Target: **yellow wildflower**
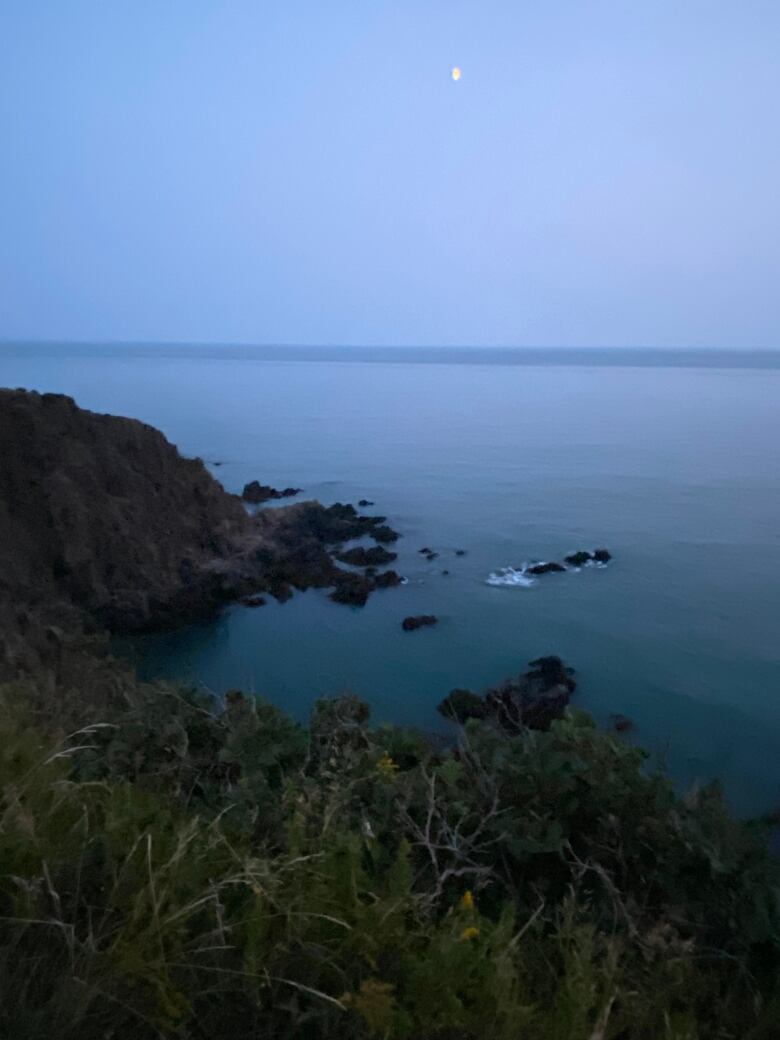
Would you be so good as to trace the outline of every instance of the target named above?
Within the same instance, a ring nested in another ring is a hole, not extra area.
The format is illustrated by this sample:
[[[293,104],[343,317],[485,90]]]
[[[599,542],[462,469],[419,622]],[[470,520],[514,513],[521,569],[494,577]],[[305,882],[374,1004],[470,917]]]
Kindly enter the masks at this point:
[[[394,985],[375,979],[369,979],[362,982],[359,992],[353,993],[344,993],[340,999],[342,1004],[358,1013],[362,1017],[373,1033],[387,1035],[392,1024],[393,1014],[395,1008]]]
[[[471,890],[466,890],[461,899],[460,904],[460,909],[467,911],[474,911],[475,907],[473,895]]]
[[[469,941],[475,938],[479,935],[479,928],[473,926],[469,926],[463,930],[460,936],[460,941]]]
[[[385,777],[392,777],[398,771],[399,767],[393,760],[390,755],[385,752],[379,760],[376,767],[378,772]]]

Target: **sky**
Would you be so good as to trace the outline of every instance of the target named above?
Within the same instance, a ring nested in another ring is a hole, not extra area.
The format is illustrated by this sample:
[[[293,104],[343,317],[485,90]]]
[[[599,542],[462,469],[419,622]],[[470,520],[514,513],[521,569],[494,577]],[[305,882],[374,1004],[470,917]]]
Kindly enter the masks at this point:
[[[780,347],[780,2],[758,0],[165,0],[0,0],[0,339],[358,345]]]

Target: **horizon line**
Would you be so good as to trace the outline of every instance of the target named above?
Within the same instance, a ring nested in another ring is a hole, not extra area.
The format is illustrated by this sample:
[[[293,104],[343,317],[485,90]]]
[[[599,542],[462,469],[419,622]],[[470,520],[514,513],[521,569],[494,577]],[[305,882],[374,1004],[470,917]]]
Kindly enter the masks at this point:
[[[52,338],[0,337],[0,346],[67,346],[166,347],[242,348],[285,350],[453,350],[572,351],[642,351],[716,353],[779,353],[780,347],[752,346],[657,346],[645,344],[610,345],[592,344],[562,345],[516,344],[499,343],[491,344],[457,344],[435,343],[400,344],[390,343],[288,342],[235,340],[132,339]]]

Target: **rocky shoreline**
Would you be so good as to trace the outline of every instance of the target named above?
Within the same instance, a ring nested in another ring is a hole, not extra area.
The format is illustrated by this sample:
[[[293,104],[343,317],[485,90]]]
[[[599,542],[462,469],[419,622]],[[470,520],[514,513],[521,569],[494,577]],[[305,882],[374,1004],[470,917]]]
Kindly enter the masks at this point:
[[[23,663],[32,664],[46,654],[47,640],[35,636],[53,625],[61,631],[90,630],[124,634],[172,628],[205,618],[232,601],[260,605],[264,592],[284,601],[297,589],[330,588],[333,601],[361,606],[374,591],[402,583],[396,571],[377,572],[376,567],[396,558],[386,547],[399,537],[382,516],[361,516],[353,506],[339,503],[328,507],[314,501],[250,513],[243,502],[293,497],[299,489],[276,490],[255,481],[245,487],[243,499],[224,490],[200,459],[184,458],[160,431],[136,420],[85,411],[66,395],[0,389],[0,677],[13,677]],[[350,540],[373,539],[375,548],[347,549]],[[366,566],[362,575],[338,565],[340,561]]]
[[[333,602],[361,608],[374,592],[399,586],[405,581],[395,569],[379,570],[396,561],[398,553],[386,548],[400,537],[381,515],[363,515],[351,504],[304,501],[271,509],[250,510],[247,506],[296,496],[300,489],[277,490],[256,480],[245,485],[241,497],[225,492],[200,459],[185,459],[160,431],[135,420],[84,411],[66,396],[0,389],[0,679],[8,679],[57,662],[68,647],[90,633],[131,634],[179,626],[203,619],[233,601],[252,609],[265,605],[268,594],[283,602],[297,590],[324,588]],[[438,708],[444,716],[461,724],[471,718],[491,719],[504,729],[545,728],[563,713],[576,684],[571,673],[556,656],[533,661],[531,671],[481,695],[455,689]],[[602,549],[571,554],[563,562],[527,565],[523,573],[536,575],[608,562],[611,554]],[[438,618],[431,613],[403,618],[403,632],[436,626]],[[439,552],[427,546],[418,551],[429,563]],[[375,543],[351,545],[357,539]]]

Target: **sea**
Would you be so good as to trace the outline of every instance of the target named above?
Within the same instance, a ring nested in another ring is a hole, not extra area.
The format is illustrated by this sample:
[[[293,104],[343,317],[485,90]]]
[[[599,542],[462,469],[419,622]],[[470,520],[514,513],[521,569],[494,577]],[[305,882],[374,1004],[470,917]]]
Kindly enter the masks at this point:
[[[219,694],[236,687],[265,697],[305,722],[316,699],[352,691],[370,703],[374,721],[442,730],[436,706],[454,687],[481,690],[519,672],[540,655],[558,654],[577,671],[578,687],[572,702],[609,728],[620,714],[633,723],[625,737],[647,749],[649,768],[663,767],[682,791],[718,779],[735,811],[748,815],[780,809],[780,353],[751,351],[563,350],[8,343],[0,345],[0,385],[66,393],[90,410],[139,418],[159,428],[186,456],[200,456],[227,490],[238,493],[247,481],[304,488],[302,496],[328,503],[368,499],[400,534],[396,566],[407,584],[375,594],[363,609],[334,605],[320,589],[254,610],[235,605],[210,622],[141,641],[134,649],[142,674],[187,680]],[[532,583],[517,577],[524,564],[601,546],[614,554],[610,565],[544,575]],[[406,634],[399,624],[406,614],[437,614],[439,625]],[[439,554],[430,562],[418,551],[425,547]]]

